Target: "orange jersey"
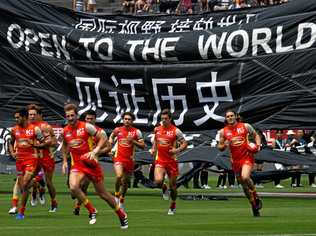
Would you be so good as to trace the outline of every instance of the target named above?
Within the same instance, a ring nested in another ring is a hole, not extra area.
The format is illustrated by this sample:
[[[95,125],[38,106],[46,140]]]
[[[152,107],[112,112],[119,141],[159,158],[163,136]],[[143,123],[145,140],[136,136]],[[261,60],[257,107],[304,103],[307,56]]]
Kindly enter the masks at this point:
[[[54,158],[54,147],[47,147],[49,148],[39,149],[39,157],[42,158]],[[43,121],[39,121],[31,123],[39,127],[43,134],[43,135],[45,139],[49,134],[46,133],[47,126],[49,126],[49,124],[47,122]]]
[[[161,125],[154,130],[155,140],[157,151],[156,157],[156,161],[169,162],[175,160],[176,160],[176,155],[169,154],[171,149],[176,147],[177,145],[177,141],[184,138],[183,134],[176,126],[172,125],[168,126],[170,127],[165,127]]]
[[[114,158],[133,159],[135,154],[135,146],[130,140],[129,142],[127,138],[129,135],[133,139],[137,141],[143,138],[142,137],[141,131],[133,127],[126,128],[125,126],[114,128],[113,135],[117,138],[116,151],[114,155]]]
[[[96,128],[91,125],[89,126],[91,130],[92,133],[89,133],[87,129],[87,123],[81,121],[77,121],[75,127],[68,125],[63,128],[63,132],[64,142],[66,142],[67,146],[72,158],[72,164],[76,163],[80,161],[80,156],[92,150],[94,146],[94,143],[93,138],[96,134],[97,133]]]
[[[28,124],[27,127],[24,128],[18,125],[15,126],[12,130],[12,135],[14,136],[15,140],[15,144],[17,156],[18,161],[19,160],[25,160],[38,157],[37,149],[33,147],[34,141],[42,139],[41,132],[37,133],[36,128],[37,127],[32,124]]]
[[[250,158],[248,157],[253,158],[253,154],[249,152],[247,148],[248,144],[248,137],[249,131],[245,124],[246,123],[243,123],[239,122],[234,125],[228,125],[223,128],[224,138],[230,142],[230,149],[233,162],[234,161],[243,160],[241,159]]]

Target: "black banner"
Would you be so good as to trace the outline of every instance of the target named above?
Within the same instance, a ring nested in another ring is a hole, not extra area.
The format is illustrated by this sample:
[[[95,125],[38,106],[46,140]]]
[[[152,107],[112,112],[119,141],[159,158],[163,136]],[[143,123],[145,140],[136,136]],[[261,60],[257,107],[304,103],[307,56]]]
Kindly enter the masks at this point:
[[[315,129],[316,99],[316,67],[316,5],[307,0],[297,0],[290,3],[275,7],[226,12],[212,13],[175,18],[167,15],[150,16],[94,15],[83,14],[33,1],[3,0],[0,4],[0,71],[1,75],[0,94],[0,127],[8,127],[12,125],[12,113],[18,107],[33,102],[38,102],[45,108],[44,112],[46,121],[63,124],[63,104],[72,101],[78,104],[81,114],[88,109],[97,110],[100,126],[112,128],[120,122],[120,114],[125,111],[131,111],[137,116],[135,124],[143,129],[150,130],[159,122],[159,113],[164,108],[169,108],[175,113],[174,122],[183,130],[203,130],[217,129],[223,126],[224,113],[227,108],[232,108],[239,112],[245,121],[264,129],[277,128],[296,128]]]

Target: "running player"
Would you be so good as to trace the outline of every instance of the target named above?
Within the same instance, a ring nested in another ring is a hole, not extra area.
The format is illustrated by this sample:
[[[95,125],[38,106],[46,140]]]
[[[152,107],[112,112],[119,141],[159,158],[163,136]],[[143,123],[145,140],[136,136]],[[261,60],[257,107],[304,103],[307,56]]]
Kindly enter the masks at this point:
[[[167,174],[169,179],[169,183],[171,202],[168,212],[168,215],[174,215],[176,211],[177,185],[176,185],[177,177],[179,173],[177,159],[176,155],[186,149],[188,145],[181,130],[172,124],[172,115],[169,109],[164,109],[161,113],[161,125],[154,129],[154,140],[152,149],[150,150],[152,154],[156,153],[154,174],[155,178],[155,182],[163,191],[163,195],[165,199],[168,191],[167,185],[163,184],[165,175]]]
[[[253,182],[250,177],[252,171],[254,166],[255,161],[254,157],[254,153],[260,150],[261,142],[260,136],[256,133],[252,126],[247,123],[242,123],[235,112],[231,110],[227,110],[225,117],[225,127],[219,131],[219,142],[217,147],[220,151],[224,151],[228,146],[231,153],[232,166],[236,176],[239,182],[242,186],[245,194],[249,201],[251,205],[254,217],[261,216],[259,211],[262,207],[262,203],[257,194],[256,189]],[[257,144],[250,143],[248,139],[248,135],[252,135],[256,143]]]
[[[135,115],[130,112],[126,112],[122,114],[123,126],[115,128],[110,136],[109,140],[111,145],[113,145],[116,139],[115,152],[113,158],[113,162],[114,170],[116,175],[115,188],[115,197],[121,208],[124,208],[124,204],[125,198],[128,188],[128,184],[133,173],[134,169],[134,164],[135,146],[144,150],[145,144],[140,130],[133,127],[133,122],[135,119]]]
[[[19,180],[19,185],[22,192],[21,206],[17,215],[15,219],[24,219],[24,215],[30,186],[37,169],[38,157],[37,148],[41,147],[45,147],[51,144],[51,139],[44,139],[41,131],[38,127],[28,123],[28,113],[26,109],[21,109],[15,112],[14,116],[17,121],[17,125],[12,129],[12,137],[10,145],[10,150],[14,150],[14,144],[16,147],[16,162],[17,172],[22,174]]]
[[[104,130],[97,126],[96,125],[96,119],[97,115],[95,111],[93,110],[89,110],[84,113],[84,118],[85,122],[92,124],[97,130],[99,132],[105,137],[106,137],[106,134]],[[87,196],[87,192],[90,182],[88,178],[86,178],[81,184],[81,189]],[[81,202],[77,200],[73,212],[74,215],[79,215],[80,213]],[[100,154],[107,153],[110,149],[110,145],[107,141],[100,151]],[[93,145],[95,146],[97,143],[96,137],[94,137],[93,140]]]
[[[77,107],[73,104],[68,104],[64,106],[65,115],[68,123],[63,130],[63,173],[66,173],[66,169],[68,168],[67,160],[68,152],[70,153],[72,160],[72,164],[69,177],[69,185],[71,193],[88,209],[90,219],[89,224],[96,224],[96,210],[81,189],[81,183],[87,178],[92,182],[97,193],[111,207],[119,217],[122,229],[128,228],[127,214],[116,204],[113,196],[108,192],[106,190],[104,186],[103,171],[101,165],[98,163],[97,156],[104,145],[107,141],[107,138],[100,133],[94,126],[88,123],[77,120]],[[93,138],[96,137],[97,143],[94,147],[93,143]]]
[[[54,132],[51,126],[47,122],[43,121],[42,117],[42,113],[40,107],[35,104],[31,104],[27,106],[28,114],[28,118],[30,123],[40,128],[45,139],[51,139],[51,145],[45,147],[38,150],[39,154],[38,165],[38,173],[42,168],[44,171],[46,183],[51,200],[51,205],[48,211],[52,213],[57,211],[56,191],[55,187],[53,183],[53,178],[55,166],[54,152],[57,144],[57,140],[55,136]]]

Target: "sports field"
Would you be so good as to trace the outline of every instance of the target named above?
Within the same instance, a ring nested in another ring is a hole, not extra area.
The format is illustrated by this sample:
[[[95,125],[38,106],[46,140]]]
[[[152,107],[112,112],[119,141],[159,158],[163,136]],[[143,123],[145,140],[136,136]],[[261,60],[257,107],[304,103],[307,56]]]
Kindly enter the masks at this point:
[[[59,203],[58,213],[48,213],[49,205],[32,207],[28,205],[24,221],[18,221],[7,213],[10,205],[10,193],[13,182],[14,175],[0,175],[0,235],[20,235],[36,235],[47,236],[52,235],[56,236],[63,235],[126,235],[148,235],[152,236],[157,235],[181,235],[185,236],[200,235],[316,235],[316,199],[299,199],[279,197],[263,197],[264,206],[262,212],[262,217],[256,218],[252,217],[248,201],[243,197],[228,197],[228,200],[205,200],[195,201],[179,200],[177,204],[177,212],[175,216],[167,216],[168,202],[161,199],[160,191],[141,188],[130,190],[126,202],[126,206],[129,219],[129,230],[120,230],[118,219],[110,208],[97,198],[90,188],[90,198],[98,209],[98,216],[96,225],[89,225],[87,211],[83,208],[80,216],[73,216],[72,211],[73,203],[65,186],[65,176],[55,176],[58,193],[57,199]],[[211,194],[241,192],[241,189],[231,189],[219,190],[214,188],[210,190],[199,190],[198,193]],[[311,192],[312,188],[301,188],[293,189],[287,188],[281,192]],[[113,192],[113,176],[106,176],[106,187]],[[266,184],[264,189],[258,190],[262,192],[271,192],[276,191],[271,184]],[[180,188],[180,194],[197,192],[197,190]],[[214,187],[215,176],[209,180]],[[49,199],[48,194],[45,199]]]

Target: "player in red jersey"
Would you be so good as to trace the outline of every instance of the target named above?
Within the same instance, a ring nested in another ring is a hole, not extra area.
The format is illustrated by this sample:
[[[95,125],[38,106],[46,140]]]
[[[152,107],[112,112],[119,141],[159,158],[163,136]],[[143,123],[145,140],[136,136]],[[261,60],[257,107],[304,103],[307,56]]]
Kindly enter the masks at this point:
[[[150,150],[152,154],[156,153],[154,174],[155,176],[155,182],[158,186],[162,188],[164,198],[166,198],[166,194],[168,191],[167,186],[163,183],[165,175],[167,174],[169,179],[169,184],[171,200],[171,204],[168,211],[168,215],[174,215],[176,211],[177,185],[176,185],[177,177],[179,173],[177,159],[176,155],[178,154],[187,148],[187,143],[184,138],[184,136],[180,129],[179,129],[171,123],[172,121],[172,116],[170,110],[164,109],[161,113],[161,125],[154,129],[154,140],[152,149]]]
[[[219,131],[219,141],[217,146],[220,151],[224,151],[228,146],[231,153],[232,166],[237,178],[239,182],[242,186],[246,196],[249,200],[252,207],[253,215],[256,216],[261,216],[259,211],[262,207],[262,203],[257,194],[256,189],[253,182],[250,177],[254,166],[255,161],[254,156],[255,152],[260,151],[261,141],[260,136],[256,133],[252,126],[247,123],[242,123],[239,119],[234,111],[228,110],[225,116],[225,127]],[[249,142],[248,137],[251,134],[255,141],[255,144]]]
[[[38,172],[42,169],[44,170],[45,178],[50,197],[51,197],[51,205],[48,212],[56,212],[57,210],[56,191],[55,187],[53,183],[53,178],[55,166],[54,152],[57,144],[57,140],[55,136],[54,132],[51,126],[46,122],[42,118],[42,114],[41,110],[39,106],[35,104],[31,104],[27,106],[29,123],[30,123],[40,128],[45,139],[51,139],[51,145],[38,149],[39,154],[38,165]]]
[[[37,148],[47,146],[51,144],[51,139],[44,139],[41,131],[38,127],[28,123],[28,113],[26,109],[22,109],[15,112],[14,116],[17,121],[17,125],[12,129],[12,137],[10,145],[10,150],[14,150],[14,145],[15,147],[16,153],[12,155],[16,155],[16,162],[17,172],[23,173],[19,179],[19,185],[22,192],[21,206],[17,215],[15,219],[24,219],[24,215],[30,186],[37,168],[38,161],[38,157]]]
[[[63,135],[63,173],[66,173],[66,169],[68,168],[67,160],[68,152],[70,153],[72,164],[69,177],[69,185],[71,193],[88,209],[90,219],[89,224],[96,224],[96,210],[81,189],[81,184],[87,177],[94,185],[95,191],[103,200],[107,202],[110,207],[114,209],[120,220],[122,230],[128,228],[127,214],[116,204],[113,196],[105,189],[104,184],[103,171],[101,166],[98,162],[97,157],[100,151],[107,141],[106,137],[101,134],[94,126],[88,123],[77,120],[77,107],[73,104],[67,104],[64,108],[65,114],[68,124],[64,127],[62,137]],[[83,158],[88,157],[93,165],[87,165]],[[93,138],[95,137],[97,141],[96,145],[93,144]]]
[[[88,110],[83,114],[85,122],[92,124],[97,130],[99,132],[106,138],[107,137],[105,131],[96,125],[96,121],[97,115],[95,111],[93,110]],[[90,182],[88,178],[86,178],[81,184],[81,189],[87,196],[87,192]],[[75,215],[79,215],[80,213],[81,202],[77,200],[74,208],[73,213]],[[110,145],[107,141],[100,151],[100,154],[104,154],[108,152],[110,149]],[[95,146],[97,142],[96,137],[94,137],[93,140],[93,145]]]
[[[112,146],[116,140],[115,148],[115,152],[113,156],[113,165],[116,176],[115,189],[115,197],[117,202],[119,203],[120,207],[124,208],[124,202],[125,198],[128,188],[128,184],[133,173],[134,167],[134,163],[135,147],[139,148],[144,149],[145,145],[142,135],[141,131],[138,129],[133,127],[133,122],[135,119],[135,115],[130,112],[126,112],[122,114],[123,126],[115,128],[111,134],[109,141]]]

